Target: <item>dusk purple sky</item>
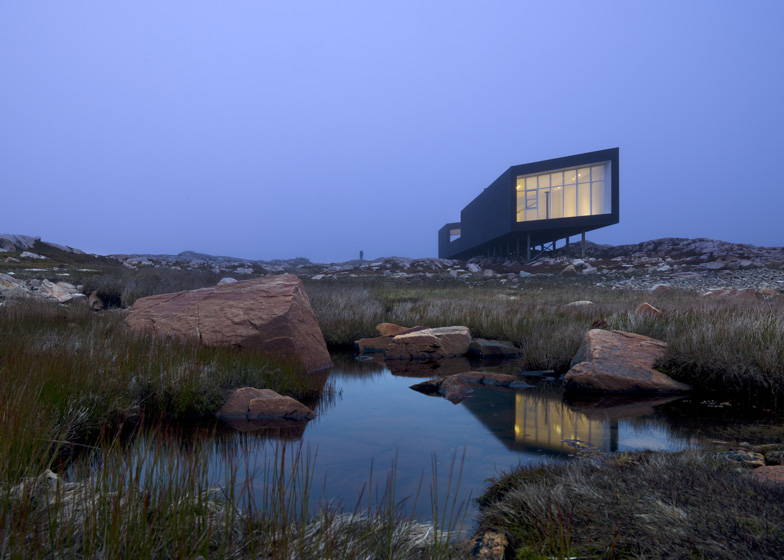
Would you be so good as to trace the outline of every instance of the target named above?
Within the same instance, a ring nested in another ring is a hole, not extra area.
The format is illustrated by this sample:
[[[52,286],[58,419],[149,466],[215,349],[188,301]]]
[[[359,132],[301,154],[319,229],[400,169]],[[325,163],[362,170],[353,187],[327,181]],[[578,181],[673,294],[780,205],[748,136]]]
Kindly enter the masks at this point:
[[[620,147],[620,224],[587,234],[589,240],[616,245],[662,237],[704,237],[769,246],[784,246],[784,1],[536,2],[485,1],[304,2],[155,0],[41,2],[25,0],[2,3],[0,14],[0,233],[35,235],[97,253],[176,253],[187,250],[257,259],[305,257],[321,262],[385,256],[437,256],[437,229],[459,218],[460,210],[511,165],[614,147]]]

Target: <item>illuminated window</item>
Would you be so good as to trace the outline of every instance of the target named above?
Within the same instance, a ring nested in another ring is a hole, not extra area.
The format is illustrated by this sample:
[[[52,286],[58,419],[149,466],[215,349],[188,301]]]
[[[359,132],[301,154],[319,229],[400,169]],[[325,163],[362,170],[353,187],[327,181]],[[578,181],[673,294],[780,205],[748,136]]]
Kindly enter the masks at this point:
[[[527,176],[519,176],[516,183],[517,199],[517,207],[516,218],[518,222],[586,216],[612,213],[611,191],[609,187],[610,161],[595,165],[565,169]]]

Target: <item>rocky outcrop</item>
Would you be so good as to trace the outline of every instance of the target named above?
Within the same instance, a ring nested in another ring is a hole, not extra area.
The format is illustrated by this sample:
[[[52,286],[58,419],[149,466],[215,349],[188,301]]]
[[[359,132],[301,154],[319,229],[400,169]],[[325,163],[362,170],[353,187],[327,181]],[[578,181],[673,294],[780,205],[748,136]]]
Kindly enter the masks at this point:
[[[250,387],[244,387],[235,391],[223,406],[217,411],[216,416],[221,419],[230,420],[264,420],[287,421],[303,421],[315,418],[315,413],[309,408],[291,397],[281,395],[271,389],[258,389]]]
[[[674,380],[665,374],[653,369],[654,363],[662,357],[666,343],[645,336],[621,331],[592,329],[586,335],[564,379],[565,388],[569,391],[592,391],[621,393],[644,392],[673,393],[689,391],[690,387]]]
[[[39,237],[33,237],[24,235],[0,234],[0,252],[25,251],[23,250],[32,249],[37,241],[41,241]]]
[[[469,351],[471,340],[469,328],[462,326],[452,326],[450,327],[429,328],[410,333],[396,335],[386,350],[386,359],[437,359],[464,355]]]
[[[139,298],[133,305],[125,321],[132,330],[185,339],[195,339],[207,346],[227,346],[256,349],[286,363],[302,367],[309,372],[333,365],[329,353],[301,281],[293,275],[281,275],[236,282],[197,290]]]

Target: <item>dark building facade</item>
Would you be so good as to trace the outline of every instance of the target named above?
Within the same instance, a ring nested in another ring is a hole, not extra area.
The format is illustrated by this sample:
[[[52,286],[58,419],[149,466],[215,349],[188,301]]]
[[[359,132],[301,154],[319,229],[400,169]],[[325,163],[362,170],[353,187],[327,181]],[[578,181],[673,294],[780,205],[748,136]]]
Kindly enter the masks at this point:
[[[586,232],[619,223],[619,148],[604,150],[520,165],[510,167],[461,211],[460,222],[446,224],[438,232],[439,258],[466,259],[476,256],[502,256],[515,255],[530,260],[532,253],[554,249],[558,240],[565,240],[567,245],[571,236],[581,235],[584,242]]]

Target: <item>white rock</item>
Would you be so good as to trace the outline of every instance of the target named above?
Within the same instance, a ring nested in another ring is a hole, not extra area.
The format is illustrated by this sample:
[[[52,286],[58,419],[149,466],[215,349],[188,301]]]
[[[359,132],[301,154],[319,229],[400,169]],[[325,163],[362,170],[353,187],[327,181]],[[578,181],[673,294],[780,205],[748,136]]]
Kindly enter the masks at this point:
[[[582,270],[582,274],[585,275],[591,275],[599,273],[598,269],[592,266],[588,266]]]
[[[469,263],[466,267],[469,272],[476,273],[482,272],[482,271],[481,267],[476,264],[472,263]]]
[[[53,299],[60,303],[64,303],[72,301],[84,300],[88,299],[85,295],[80,293],[74,285],[63,282],[54,283],[48,280],[43,280],[40,287],[38,288],[37,295],[45,299]]]
[[[230,277],[223,277],[216,285],[220,285],[228,284],[236,282],[238,281],[234,278]]]
[[[565,307],[576,307],[583,306],[594,305],[594,303],[590,301],[586,300],[581,300],[577,301],[571,302],[565,305]]]
[[[29,290],[25,284],[24,281],[18,280],[7,274],[0,273],[0,293],[6,296],[24,296],[29,294]]]
[[[47,257],[37,254],[30,252],[25,251],[20,254],[20,257],[25,258],[42,259],[46,259]]]

